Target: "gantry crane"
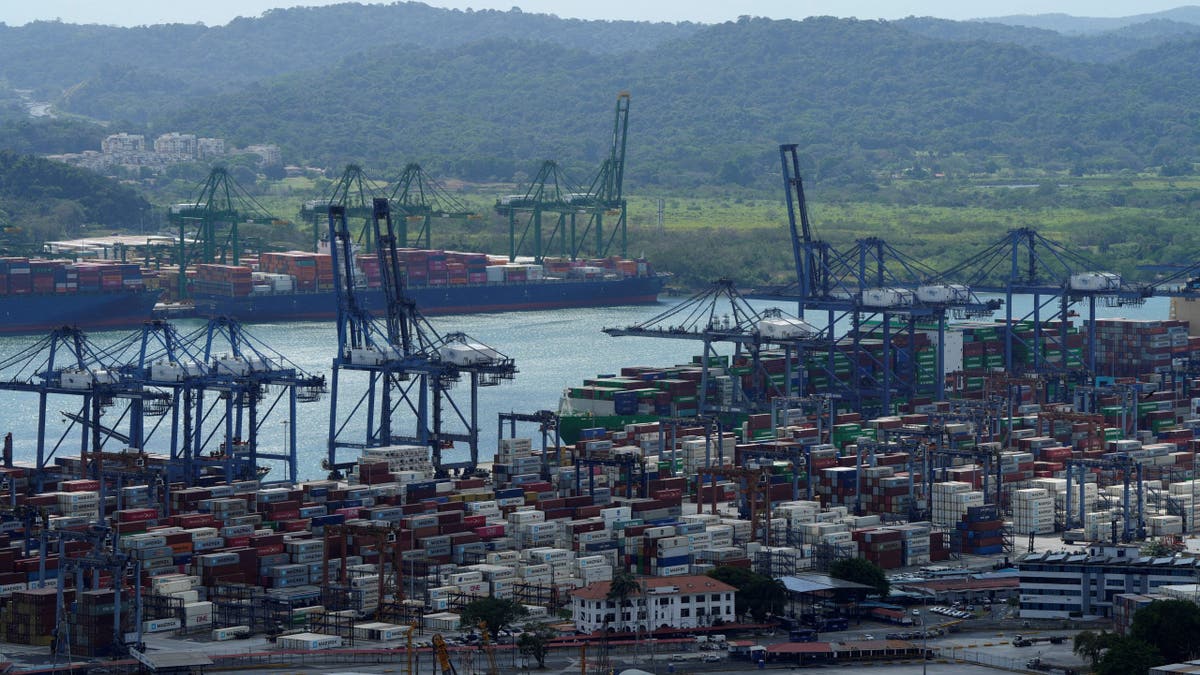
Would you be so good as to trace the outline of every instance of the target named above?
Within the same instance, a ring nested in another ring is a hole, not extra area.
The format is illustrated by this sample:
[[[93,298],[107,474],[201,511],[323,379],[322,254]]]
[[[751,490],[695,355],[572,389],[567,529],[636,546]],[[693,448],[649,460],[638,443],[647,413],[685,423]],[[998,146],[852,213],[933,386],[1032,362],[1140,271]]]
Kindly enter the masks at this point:
[[[378,320],[364,306],[357,286],[344,210],[337,206],[330,207],[329,224],[338,309],[336,354],[333,364],[327,470],[338,473],[354,463],[339,456],[339,450],[358,450],[407,442],[429,447],[435,470],[443,476],[449,468],[463,468],[472,473],[478,465],[478,389],[512,379],[517,370],[512,359],[462,333],[440,334],[428,323],[404,289],[389,201],[381,198],[374,200],[373,233],[381,270],[381,283],[386,301],[386,314]],[[366,376],[362,395],[348,411],[339,404],[340,379],[355,374]],[[470,460],[455,467],[442,461],[442,449],[457,441],[469,443]],[[470,405],[465,411],[450,394],[451,387],[464,377],[469,381]],[[403,404],[412,415],[413,427],[409,434],[399,434],[397,412]],[[445,427],[443,416],[448,412],[454,413],[464,430],[455,432]],[[352,440],[347,434],[351,423],[365,426],[366,435]]]
[[[339,559],[341,563],[337,580],[348,591],[350,579],[347,574],[347,536],[372,540],[379,557],[376,567],[378,602],[375,612],[375,620],[384,621],[403,618],[400,610],[404,599],[403,581],[401,528],[397,526],[385,526],[363,522],[347,525],[326,525],[324,531],[325,560]],[[322,588],[330,588],[329,570],[327,565],[322,571]]]
[[[46,468],[54,463],[55,454],[62,449],[73,427],[79,429],[79,455],[86,475],[98,474],[101,468],[90,456],[93,450],[101,449],[112,433],[101,420],[106,410],[122,400],[137,410],[155,407],[146,403],[147,399],[161,400],[161,393],[145,390],[137,380],[121,372],[117,361],[105,350],[93,344],[80,329],[63,326],[0,362],[0,369],[9,374],[8,380],[0,382],[0,391],[34,393],[38,398],[33,484],[40,493],[44,484]],[[48,443],[47,435],[52,396],[56,402],[65,398],[79,401],[77,412],[69,411],[70,424],[53,445]],[[141,414],[129,417],[134,429],[128,436],[139,436],[138,425],[141,421]]]
[[[417,163],[408,163],[398,178],[392,181],[393,186],[389,195],[389,201],[398,218],[397,246],[432,249],[432,219],[438,218],[479,220],[481,216],[470,209],[446,190],[436,179],[431,176]],[[411,236],[409,230],[410,225],[418,227],[415,236]]]
[[[620,236],[620,255],[625,258],[628,254],[627,225],[627,203],[623,194],[623,180],[625,164],[630,98],[629,92],[620,92],[617,97],[612,134],[608,155],[583,195],[573,196],[571,203],[584,211],[589,219],[583,230],[576,235],[576,213],[571,213],[571,259],[578,258],[589,236],[594,237],[594,252],[596,257],[606,257],[611,250],[616,237]],[[605,239],[605,216],[615,216],[618,220]]]
[[[228,318],[216,317],[189,333],[181,335],[174,325],[163,321],[146,322],[141,329],[121,339],[105,350],[115,373],[137,386],[145,398],[154,393],[154,404],[129,411],[128,446],[140,451],[166,443],[169,450],[170,479],[191,484],[204,474],[217,470],[229,480],[258,478],[272,461],[282,466],[282,475],[271,480],[292,481],[298,479],[297,446],[297,404],[318,401],[326,390],[325,376],[309,374]],[[282,452],[267,452],[259,447],[268,423],[277,421],[285,426]],[[147,429],[142,417],[158,417],[158,421]],[[164,434],[170,438],[154,440]]]
[[[980,252],[946,270],[941,277],[946,279],[965,278],[964,282],[979,292],[1001,293],[1005,295],[1004,367],[1011,376],[1029,373],[1062,375],[1078,383],[1088,383],[1096,373],[1096,301],[1115,307],[1140,305],[1153,293],[1151,288],[1127,283],[1118,274],[1100,271],[1097,264],[1063,244],[1047,239],[1031,228],[1016,228]],[[1073,304],[1086,301],[1088,311],[1082,319],[1087,335],[1086,349],[1075,355],[1068,339]],[[1023,316],[1014,316],[1014,295],[1031,295],[1033,308]],[[1068,394],[1064,389],[1057,396],[1065,401]]]
[[[530,251],[535,262],[540,263],[556,241],[561,255],[565,256],[569,253],[565,230],[566,217],[575,214],[577,207],[572,205],[572,201],[585,193],[567,177],[558,163],[552,160],[545,160],[523,194],[505,196],[498,199],[494,207],[497,214],[507,217],[509,228],[509,259],[513,262],[526,251],[526,240],[529,239]],[[548,236],[544,236],[543,213],[556,213],[556,221]],[[526,218],[518,237],[517,225],[518,217]]]
[[[1065,460],[1066,484],[1064,530],[1069,530],[1077,524],[1084,525],[1087,508],[1085,487],[1087,482],[1087,474],[1092,468],[1119,474],[1123,488],[1122,513],[1122,540],[1126,542],[1145,538],[1143,465],[1141,461],[1124,454],[1115,454],[1101,459],[1087,459],[1073,458]],[[1131,502],[1131,486],[1136,495],[1136,502]],[[1074,485],[1078,485],[1078,499],[1074,494]],[[1074,518],[1078,508],[1078,521]]]
[[[766,467],[705,467],[697,469],[696,502],[702,506],[701,489],[706,477],[711,478],[711,513],[716,514],[717,497],[715,487],[717,478],[726,478],[738,481],[739,487],[739,515],[751,521],[751,541],[759,541],[759,528],[762,528],[764,545],[771,545],[770,514],[771,510],[770,489],[770,468]]]
[[[56,619],[56,631],[51,653],[57,656],[71,656],[69,607],[81,605],[83,601],[78,597],[69,605],[63,600],[68,575],[74,575],[74,587],[77,594],[88,589],[84,581],[84,572],[90,572],[93,588],[99,590],[103,584],[101,573],[106,573],[113,592],[113,603],[111,613],[113,625],[112,656],[123,656],[133,647],[140,647],[142,632],[141,614],[142,610],[140,568],[138,561],[127,553],[118,550],[108,527],[103,525],[92,525],[86,531],[53,530],[58,552]],[[132,601],[134,616],[132,622],[132,637],[124,631],[126,625],[122,620],[122,610],[126,601]],[[85,542],[90,548],[80,554],[68,555],[66,549],[67,541]],[[43,537],[42,559],[48,554],[47,545],[49,540],[44,532]]]
[[[588,186],[580,186],[571,181],[556,162],[548,159],[544,162],[524,193],[505,196],[497,200],[495,207],[496,213],[509,219],[510,259],[514,260],[523,253],[526,241],[531,237],[532,256],[538,262],[557,245],[559,255],[575,260],[583,254],[589,239],[594,241],[592,254],[597,258],[608,257],[618,234],[620,238],[620,256],[627,257],[627,203],[623,195],[623,188],[630,93],[620,92],[617,98],[614,122],[608,155]],[[555,223],[548,236],[543,236],[543,213],[556,214]],[[608,215],[619,219],[606,238],[605,220]],[[528,216],[519,238],[517,234],[517,218]],[[577,226],[577,219],[583,215],[588,219],[581,231]]]
[[[730,280],[720,279],[706,290],[643,322],[625,328],[605,328],[603,332],[614,337],[628,336],[699,341],[703,343],[699,414],[742,413],[764,412],[770,410],[770,399],[775,396],[793,396],[805,393],[807,386],[803,379],[803,368],[798,368],[807,350],[827,348],[829,341],[827,331],[821,331],[800,319],[786,316],[777,311],[760,312],[749,305]],[[709,362],[716,353],[714,346],[723,343],[734,345],[734,357],[745,357],[751,368],[752,385],[746,388],[740,381],[733,384],[733,396],[731,401],[710,401],[706,395],[712,379]],[[781,354],[769,354],[772,347],[781,350],[785,366],[782,382],[772,380],[763,363],[764,357]]]
[[[796,144],[779,146],[796,280],[783,288],[752,294],[755,298],[797,301],[798,316],[804,319],[806,310],[823,313],[826,326],[850,325],[847,339],[831,339],[825,354],[812,354],[806,367],[823,370],[831,385],[829,392],[839,394],[853,409],[891,412],[893,398],[908,398],[923,392],[940,398],[944,392],[944,332],[947,313],[982,315],[995,309],[996,303],[980,302],[967,287],[933,280],[936,272],[902,255],[880,238],[859,239],[850,249],[840,252],[815,237],[807,207]],[[935,365],[922,364],[917,357],[915,335],[918,321],[936,321]],[[881,340],[880,354],[864,348],[864,340]],[[907,334],[906,349],[896,350],[892,345]]]
[[[369,178],[360,165],[351,163],[346,166],[337,181],[333,183],[324,198],[306,201],[301,207],[301,217],[312,226],[312,250],[320,253],[320,240],[328,220],[329,207],[333,205],[343,206],[347,219],[361,220],[362,226],[357,233],[357,243],[365,248],[371,244],[370,227],[374,199],[382,195],[384,186]]]
[[[553,447],[554,465],[558,466],[561,462],[561,438],[559,432],[559,417],[557,413],[549,410],[540,410],[533,413],[502,412],[498,414],[498,428],[497,439],[505,438],[505,422],[509,423],[509,438],[516,438],[516,423],[521,422],[534,423],[538,425],[541,438],[541,470],[540,475],[543,480],[550,480],[550,449]],[[553,444],[549,444],[552,436]]]
[[[273,216],[251,195],[235,181],[226,169],[218,167],[213,169],[188,202],[172,205],[169,210],[169,220],[178,228],[177,256],[178,272],[177,291],[180,298],[188,297],[186,269],[196,263],[240,264],[242,245],[239,235],[239,224],[291,225],[288,221]]]

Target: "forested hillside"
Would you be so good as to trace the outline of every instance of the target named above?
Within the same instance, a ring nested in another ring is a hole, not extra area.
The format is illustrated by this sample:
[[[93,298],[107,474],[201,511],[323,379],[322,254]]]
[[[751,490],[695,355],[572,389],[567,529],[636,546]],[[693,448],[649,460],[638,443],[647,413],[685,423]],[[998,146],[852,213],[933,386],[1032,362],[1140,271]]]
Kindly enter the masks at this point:
[[[632,92],[628,182],[632,186],[772,188],[776,144],[787,140],[804,145],[806,171],[814,180],[866,186],[890,176],[992,174],[1004,169],[1094,172],[1189,169],[1200,153],[1200,84],[1194,76],[1200,36],[1187,11],[1158,14],[1082,35],[993,23],[909,19],[889,22],[816,18],[798,22],[750,18],[714,25],[581,21],[519,12],[442,10],[416,3],[278,10],[218,27],[173,25],[125,28],[44,23],[0,28],[0,83],[35,89],[35,99],[56,101],[57,108],[112,122],[88,133],[64,120],[14,127],[10,147],[41,152],[95,149],[94,140],[113,129],[150,134],[173,130],[226,138],[236,145],[265,142],[282,145],[289,162],[337,167],[352,159],[384,171],[418,160],[445,176],[474,181],[518,181],[535,173],[541,159],[556,159],[581,183],[597,168],[609,140],[612,103],[618,90]],[[0,117],[14,117],[9,104]]]
[[[251,81],[328,68],[349,55],[391,45],[405,45],[401,53],[415,54],[498,38],[517,38],[572,47],[595,53],[614,53],[642,49],[697,31],[700,25],[615,21],[583,21],[515,11],[462,11],[433,8],[415,1],[387,5],[348,3],[338,5],[272,10],[257,18],[239,18],[224,26],[171,24],[127,28],[42,21],[19,27],[0,26],[0,80],[16,88],[33,88],[47,99],[67,91],[60,104],[67,110],[104,119],[147,121],[166,108],[224,91],[231,91]]]
[[[150,204],[133,190],[92,172],[30,155],[0,150],[0,232],[8,243],[34,242],[84,234],[89,226],[126,228],[139,223],[149,215]]]
[[[433,53],[391,48],[357,55],[318,78],[294,76],[222,96],[165,117],[161,127],[199,129],[242,143],[264,138],[283,145],[291,156],[334,165],[349,157],[392,167],[414,158],[467,180],[509,180],[517,170],[532,174],[541,158],[557,158],[577,173],[598,164],[612,100],[618,90],[632,91],[629,181],[635,184],[686,187],[710,183],[771,186],[774,148],[781,140],[802,143],[815,179],[866,182],[891,173],[919,170],[964,174],[1008,166],[1091,171],[1136,170],[1195,157],[1200,146],[1200,127],[1193,123],[1200,87],[1188,74],[1200,51],[1200,40],[1159,47],[1114,64],[1081,64],[1011,45],[929,39],[890,23],[822,18],[799,22],[750,19],[707,27],[693,36],[630,55],[606,55],[527,41],[491,40]]]

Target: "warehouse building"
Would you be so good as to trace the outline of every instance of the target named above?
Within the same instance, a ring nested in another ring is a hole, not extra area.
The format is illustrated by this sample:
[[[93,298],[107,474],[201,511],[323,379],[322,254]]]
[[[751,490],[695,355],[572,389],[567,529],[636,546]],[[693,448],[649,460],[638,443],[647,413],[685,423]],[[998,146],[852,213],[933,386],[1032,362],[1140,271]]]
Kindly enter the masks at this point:
[[[1016,562],[1020,575],[1020,617],[1026,618],[1113,617],[1116,596],[1124,594],[1148,594],[1164,586],[1193,582],[1200,571],[1199,559],[1188,556],[1158,557],[1141,556],[1138,546],[1118,545],[1093,545],[1085,552],[1044,552],[1025,555]]]

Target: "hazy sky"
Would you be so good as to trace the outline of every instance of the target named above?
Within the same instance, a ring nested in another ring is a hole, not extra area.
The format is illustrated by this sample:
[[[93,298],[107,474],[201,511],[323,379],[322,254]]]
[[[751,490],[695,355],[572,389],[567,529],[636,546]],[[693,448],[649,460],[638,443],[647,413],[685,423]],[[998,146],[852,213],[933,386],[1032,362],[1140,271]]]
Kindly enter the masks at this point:
[[[798,19],[815,15],[893,19],[911,15],[963,19],[1012,14],[1065,13],[1080,16],[1101,17],[1124,16],[1159,11],[1189,4],[1189,0],[991,0],[985,3],[972,0],[710,0],[542,0],[468,1],[432,0],[426,4],[440,7],[508,10],[515,5],[531,13],[553,13],[565,18],[721,22],[745,15]],[[67,22],[130,25],[176,22],[221,25],[238,16],[256,16],[273,7],[333,4],[333,0],[311,0],[301,3],[279,0],[0,0],[0,21],[16,26],[31,21],[60,19]]]

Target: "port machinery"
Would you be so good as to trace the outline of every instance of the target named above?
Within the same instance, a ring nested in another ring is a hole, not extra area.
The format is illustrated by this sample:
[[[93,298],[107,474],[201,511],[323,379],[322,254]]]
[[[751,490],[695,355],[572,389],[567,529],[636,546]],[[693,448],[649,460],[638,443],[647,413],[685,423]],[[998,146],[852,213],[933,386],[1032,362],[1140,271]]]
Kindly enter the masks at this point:
[[[240,237],[239,224],[288,225],[288,221],[273,216],[222,167],[215,167],[197,188],[194,196],[186,202],[172,205],[169,209],[168,220],[178,228],[176,260],[178,266],[177,291],[179,299],[188,297],[187,268],[196,263],[215,263],[239,265],[243,243]]]
[[[617,97],[612,135],[607,156],[587,186],[579,186],[571,182],[559,165],[552,160],[544,161],[524,193],[504,196],[497,200],[494,207],[497,214],[507,219],[509,227],[509,255],[512,262],[526,250],[526,240],[530,239],[529,248],[535,261],[540,263],[545,255],[557,246],[559,255],[575,260],[585,252],[591,238],[593,256],[600,258],[609,256],[619,235],[619,255],[627,257],[627,203],[623,194],[623,189],[630,97],[629,92],[620,92]],[[548,235],[544,237],[543,214],[556,214],[555,224]],[[606,216],[615,216],[618,222],[606,233]],[[580,215],[588,218],[581,231],[577,226]],[[518,237],[518,218],[525,222]]]
[[[352,242],[343,206],[330,206],[328,220],[337,302],[337,351],[332,363],[328,451],[323,467],[337,475],[354,465],[357,458],[347,460],[341,451],[360,453],[362,449],[408,443],[427,447],[436,473],[443,476],[452,468],[474,473],[479,463],[478,389],[499,384],[515,377],[516,365],[510,357],[462,333],[439,334],[418,310],[413,300],[405,294],[398,257],[396,233],[387,198],[373,199],[372,235],[381,270],[381,283],[386,300],[385,315],[377,318],[363,306],[352,260]],[[450,463],[442,461],[442,451],[456,442],[468,443],[470,456],[466,463]],[[343,406],[341,386],[346,378],[366,379],[361,396]],[[470,400],[462,405],[451,393],[454,383],[467,378]],[[412,426],[401,430],[400,412],[407,412]],[[452,430],[446,422],[447,413],[459,426]]]
[[[326,390],[324,376],[310,375],[245,331],[237,321],[216,317],[190,333],[182,335],[170,322],[154,321],[101,347],[77,329],[64,326],[0,363],[8,379],[0,383],[0,390],[37,395],[34,479],[31,485],[40,491],[48,466],[78,461],[79,476],[116,481],[150,479],[152,485],[180,482],[190,485],[206,474],[220,473],[230,480],[259,478],[276,465],[282,468],[270,479],[289,482],[298,478],[296,452],[297,404],[318,400]],[[261,450],[268,422],[284,422],[283,451],[277,452]],[[66,425],[56,442],[47,437],[53,406],[72,399],[78,401],[60,414]],[[80,429],[78,460],[62,451],[73,428]],[[152,450],[165,451],[165,458],[147,454]]]
[[[804,370],[795,367],[806,350],[822,347],[830,342],[829,330],[822,331],[798,318],[788,316],[779,311],[760,312],[752,307],[729,279],[720,279],[707,289],[649,319],[630,326],[604,328],[603,332],[614,337],[630,336],[697,341],[703,343],[701,362],[702,373],[699,388],[698,411],[699,415],[760,413],[770,411],[772,397],[793,397],[805,391]],[[736,378],[729,378],[729,396],[709,397],[709,390],[716,385],[711,359],[717,355],[715,344],[733,344],[735,359],[745,358],[753,381],[748,387]],[[768,373],[763,359],[771,349],[781,350],[785,359],[784,373]],[[781,381],[771,375],[782,375]]]
[[[319,251],[323,228],[326,224],[330,205],[344,206],[346,219],[362,221],[362,227],[354,233],[356,243],[364,253],[372,252],[373,241],[371,226],[374,198],[387,197],[396,216],[397,232],[397,245],[401,247],[432,248],[432,220],[437,218],[477,220],[481,217],[446,190],[443,185],[416,163],[408,163],[395,179],[385,184],[371,179],[359,164],[348,164],[324,198],[305,202],[300,213],[302,219],[313,226],[312,247],[314,252]],[[416,226],[416,232],[410,235],[409,224]]]

